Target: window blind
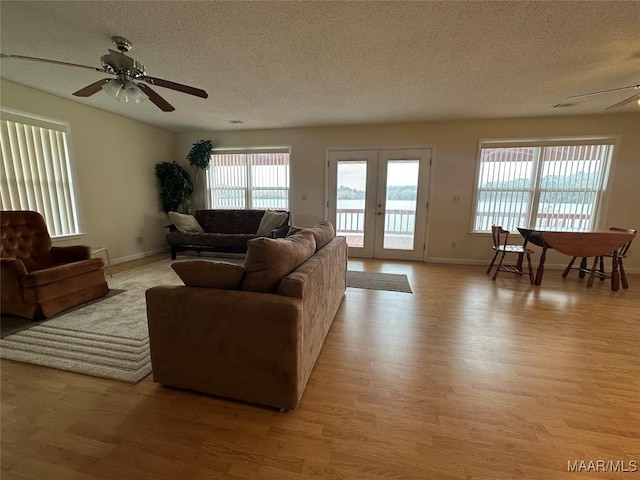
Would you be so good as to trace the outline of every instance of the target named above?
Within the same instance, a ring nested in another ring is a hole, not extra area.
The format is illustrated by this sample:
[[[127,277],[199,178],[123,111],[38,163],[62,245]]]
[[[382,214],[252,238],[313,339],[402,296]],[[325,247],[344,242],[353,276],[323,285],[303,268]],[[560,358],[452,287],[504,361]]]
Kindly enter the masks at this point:
[[[67,236],[80,233],[75,191],[68,144],[68,133],[65,126],[8,113],[3,111],[0,123],[0,149],[2,157],[0,188],[0,207],[4,210],[31,210],[39,212],[44,218],[51,237]]]
[[[244,151],[226,151],[213,154],[211,165],[207,172],[207,208],[246,209],[289,209],[289,151],[284,149],[249,149]]]
[[[600,138],[571,143],[570,141],[542,142],[527,146],[521,141],[508,146],[501,142],[491,142],[481,143],[478,162],[475,209],[472,229],[476,232],[488,232],[494,224],[513,231],[518,226],[542,229],[551,229],[563,231],[589,231],[594,227],[607,173],[610,165],[614,144],[610,139]]]

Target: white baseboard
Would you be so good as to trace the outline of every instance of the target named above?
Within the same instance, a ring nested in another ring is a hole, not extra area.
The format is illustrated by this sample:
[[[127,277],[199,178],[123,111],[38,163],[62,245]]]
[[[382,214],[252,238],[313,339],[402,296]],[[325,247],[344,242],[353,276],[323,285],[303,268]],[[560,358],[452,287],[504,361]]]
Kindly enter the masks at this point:
[[[488,261],[484,260],[460,259],[444,258],[430,257],[425,258],[425,263],[455,264],[460,265],[484,265],[488,266]]]
[[[115,265],[143,258],[160,253],[164,252],[169,253],[171,249],[164,247],[163,248],[142,252],[127,256],[114,259],[111,260],[111,264]]]

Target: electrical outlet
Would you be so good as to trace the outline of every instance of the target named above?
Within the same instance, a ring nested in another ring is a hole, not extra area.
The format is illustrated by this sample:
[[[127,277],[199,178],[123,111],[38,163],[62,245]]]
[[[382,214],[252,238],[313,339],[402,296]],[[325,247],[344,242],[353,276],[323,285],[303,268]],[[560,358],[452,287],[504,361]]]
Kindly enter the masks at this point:
[[[460,201],[460,196],[458,195],[453,195],[452,200],[453,203],[459,203]]]
[[[301,200],[305,201],[308,200],[308,196],[306,193],[301,195]]]
[[[451,249],[455,249],[457,246],[456,242],[451,242]]]
[[[139,236],[136,238],[136,242],[139,244],[142,244],[144,241],[143,236]]]

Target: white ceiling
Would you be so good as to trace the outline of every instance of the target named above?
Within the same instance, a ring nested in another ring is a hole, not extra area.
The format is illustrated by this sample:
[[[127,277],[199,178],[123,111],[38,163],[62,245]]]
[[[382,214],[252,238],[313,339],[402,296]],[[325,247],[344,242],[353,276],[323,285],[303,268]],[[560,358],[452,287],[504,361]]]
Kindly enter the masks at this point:
[[[606,1],[362,2],[298,1],[291,2],[37,1],[0,1],[1,53],[33,56],[100,67],[100,58],[112,45],[109,37],[119,34],[132,40],[131,56],[145,65],[148,75],[202,88],[210,94],[206,100],[159,87],[153,88],[177,109],[165,114],[148,101],[141,104],[121,104],[102,92],[81,100],[70,93],[104,77],[102,73],[70,67],[11,59],[0,60],[0,77],[65,98],[174,131],[224,130],[379,123],[468,118],[511,117],[605,113],[605,108],[637,92],[630,90],[587,98],[572,107],[552,108],[571,95],[640,83],[640,1]],[[616,110],[629,112],[639,108],[636,102]]]

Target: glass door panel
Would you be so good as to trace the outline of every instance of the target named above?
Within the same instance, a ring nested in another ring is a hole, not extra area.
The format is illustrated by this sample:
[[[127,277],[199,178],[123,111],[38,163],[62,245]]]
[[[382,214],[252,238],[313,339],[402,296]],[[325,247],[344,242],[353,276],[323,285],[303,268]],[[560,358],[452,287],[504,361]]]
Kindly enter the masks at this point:
[[[387,164],[386,183],[386,192],[384,221],[383,244],[383,249],[414,250],[415,227],[420,160],[389,160]]]
[[[363,160],[357,161],[339,160],[337,164],[336,227],[336,234],[346,237],[349,247],[364,247],[365,217],[365,205],[367,185],[367,162]]]
[[[336,227],[336,234],[346,237],[349,248],[349,255],[356,257],[373,257],[376,216],[375,206],[377,185],[377,151],[331,151],[329,155],[328,190],[327,213],[329,218]]]

